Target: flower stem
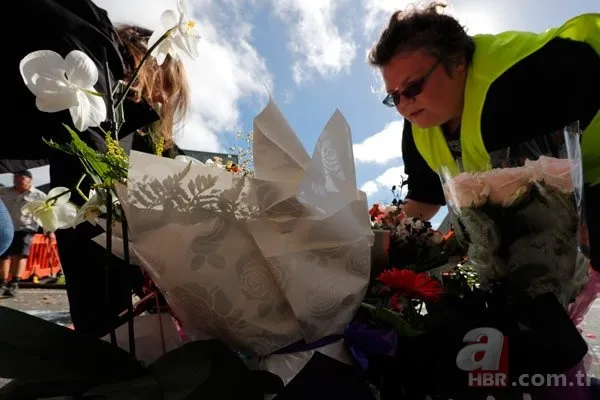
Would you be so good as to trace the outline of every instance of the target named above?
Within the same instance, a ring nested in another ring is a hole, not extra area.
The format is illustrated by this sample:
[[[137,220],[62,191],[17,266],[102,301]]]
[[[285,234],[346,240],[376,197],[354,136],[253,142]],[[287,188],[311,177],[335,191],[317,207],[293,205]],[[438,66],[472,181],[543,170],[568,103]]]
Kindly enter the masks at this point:
[[[80,196],[87,202],[89,201],[89,198],[81,191],[80,186],[86,176],[86,174],[83,174],[77,183],[75,187],[75,189]]]
[[[134,327],[134,312],[132,300],[132,293],[129,293],[129,301],[127,305],[128,317],[128,331],[129,347],[130,353],[135,359],[136,355],[136,347]],[[124,260],[128,268],[132,268],[130,258],[129,245],[128,226],[127,219],[125,215],[124,211],[121,207],[122,229],[122,235],[124,255]],[[160,311],[157,307],[157,313],[160,319],[161,317]]]
[[[104,288],[105,290],[105,306],[108,311],[110,309],[111,301],[111,288],[110,284],[112,275],[111,261],[112,255],[112,235],[113,213],[112,195],[110,191],[107,191],[106,200],[106,241],[105,264]],[[115,329],[111,327],[109,332],[112,345],[116,345],[116,334]]]
[[[158,45],[167,38],[169,37],[172,32],[176,27],[170,29],[161,36],[157,42],[148,49],[140,63],[134,72],[131,78],[120,97],[117,101],[115,105],[115,109],[118,109],[122,104],[132,86],[135,82],[139,74],[139,72],[144,65],[146,61],[150,58],[151,54]]]
[[[81,91],[88,94],[95,96],[102,97],[105,95],[99,92],[94,91],[87,89],[82,89],[80,88]]]
[[[46,200],[46,203],[48,203],[52,202],[51,206],[52,205],[57,201],[57,199],[67,194],[72,192],[73,189],[69,189],[67,190],[62,192],[57,195],[50,198]],[[87,174],[83,174],[79,180],[76,185],[76,189],[78,189],[86,175]]]
[[[51,206],[52,204],[53,206],[55,202],[56,204],[57,199],[63,196],[72,192],[72,189],[68,189],[68,190],[62,192],[57,195],[50,198],[46,200],[46,202],[47,204],[52,202]]]
[[[361,306],[365,308],[370,310],[374,311],[378,310],[376,309],[378,308],[370,304],[363,302],[361,302]]]

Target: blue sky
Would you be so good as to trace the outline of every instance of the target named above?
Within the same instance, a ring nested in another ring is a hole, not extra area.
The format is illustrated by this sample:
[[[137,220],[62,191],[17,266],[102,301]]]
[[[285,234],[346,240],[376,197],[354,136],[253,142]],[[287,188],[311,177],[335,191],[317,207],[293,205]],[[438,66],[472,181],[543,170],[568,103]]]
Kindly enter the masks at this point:
[[[340,109],[352,128],[358,185],[368,192],[370,202],[390,200],[389,187],[400,180],[403,171],[400,147],[402,126],[402,118],[393,110],[381,105],[382,85],[377,72],[365,62],[367,51],[376,39],[392,11],[414,2],[396,0],[188,0],[188,6],[199,23],[203,37],[198,60],[186,62],[192,90],[193,105],[188,123],[179,135],[179,143],[183,148],[214,151],[227,150],[233,142],[233,133],[239,130],[251,130],[253,118],[267,101],[267,87],[310,154],[322,128],[336,108]],[[451,3],[451,11],[473,34],[517,30],[541,31],[559,24],[582,12],[600,12],[599,0],[456,0]],[[98,5],[106,9],[114,22],[132,22],[152,29],[158,27],[159,17],[163,10],[176,7],[176,0],[95,0]],[[41,172],[36,176],[39,184],[47,177]],[[10,177],[0,177],[0,183]],[[436,220],[444,216],[442,211]]]

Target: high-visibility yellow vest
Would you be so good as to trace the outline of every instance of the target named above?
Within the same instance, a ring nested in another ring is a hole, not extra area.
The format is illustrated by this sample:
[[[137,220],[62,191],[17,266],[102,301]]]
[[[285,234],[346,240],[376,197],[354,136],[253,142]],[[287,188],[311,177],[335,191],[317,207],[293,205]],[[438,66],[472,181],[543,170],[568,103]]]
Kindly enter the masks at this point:
[[[491,162],[489,154],[484,145],[481,130],[481,117],[486,95],[492,83],[516,63],[538,50],[552,39],[558,37],[565,38],[590,44],[600,56],[600,13],[580,15],[570,20],[560,27],[551,29],[541,34],[510,31],[494,35],[478,35],[474,36],[476,46],[472,62],[469,68],[466,81],[460,138],[462,153],[461,157],[463,170],[473,172],[490,169]],[[437,172],[441,166],[447,166],[453,175],[458,173],[458,167],[440,127],[422,129],[413,124],[413,137],[418,150],[431,168]],[[585,182],[594,185],[600,183],[600,110],[582,133],[582,165]]]

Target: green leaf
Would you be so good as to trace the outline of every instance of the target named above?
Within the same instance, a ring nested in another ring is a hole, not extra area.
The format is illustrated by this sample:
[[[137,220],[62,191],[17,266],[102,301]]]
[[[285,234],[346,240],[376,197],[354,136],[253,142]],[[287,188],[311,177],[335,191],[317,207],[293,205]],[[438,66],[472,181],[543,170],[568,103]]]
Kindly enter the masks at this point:
[[[402,317],[400,314],[385,308],[377,308],[374,312],[375,318],[385,322],[391,325],[397,332],[400,336],[405,337],[411,337],[420,335],[424,333],[424,332],[417,330],[406,321]]]
[[[88,174],[93,179],[95,183],[102,183],[113,180],[120,180],[127,177],[127,160],[116,160],[105,154],[99,152],[90,147],[79,137],[78,133],[65,124],[62,124],[71,136],[71,141],[64,144],[58,144],[52,141],[45,141],[47,144],[56,149],[78,157],[84,168]]]
[[[82,381],[105,382],[142,376],[145,372],[141,364],[125,351],[96,337],[84,335],[72,330],[16,310],[0,306],[0,352],[3,360],[11,360],[0,364],[0,376],[6,378],[38,381],[40,376],[49,381]]]
[[[215,346],[215,341],[195,341],[186,344],[164,355],[153,363],[150,367],[152,375],[157,382],[163,393],[165,400],[184,400],[210,377],[211,373],[211,346]]]
[[[106,384],[95,387],[84,394],[82,400],[163,400],[164,398],[160,390],[158,383],[151,377],[143,377],[135,379]]]

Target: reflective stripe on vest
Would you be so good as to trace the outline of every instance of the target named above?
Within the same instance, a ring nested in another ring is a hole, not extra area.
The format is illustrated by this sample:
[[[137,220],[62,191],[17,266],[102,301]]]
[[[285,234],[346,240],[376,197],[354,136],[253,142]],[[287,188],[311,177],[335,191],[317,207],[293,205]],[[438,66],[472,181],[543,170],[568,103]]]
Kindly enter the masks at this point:
[[[465,88],[464,107],[461,122],[462,167],[464,171],[483,171],[491,168],[490,156],[484,145],[481,130],[481,116],[487,92],[493,82],[512,66],[539,49],[554,38],[559,37],[589,43],[600,56],[600,13],[581,15],[570,20],[560,27],[551,29],[541,34],[509,31],[494,35],[474,35],[476,47],[471,65],[468,71]],[[413,136],[417,148],[430,167],[437,172],[441,166],[447,166],[453,175],[459,172],[440,127],[422,129],[413,124]],[[582,134],[582,157],[585,182],[594,185],[600,183],[600,110]],[[558,101],[568,101],[568,99],[561,99]]]

